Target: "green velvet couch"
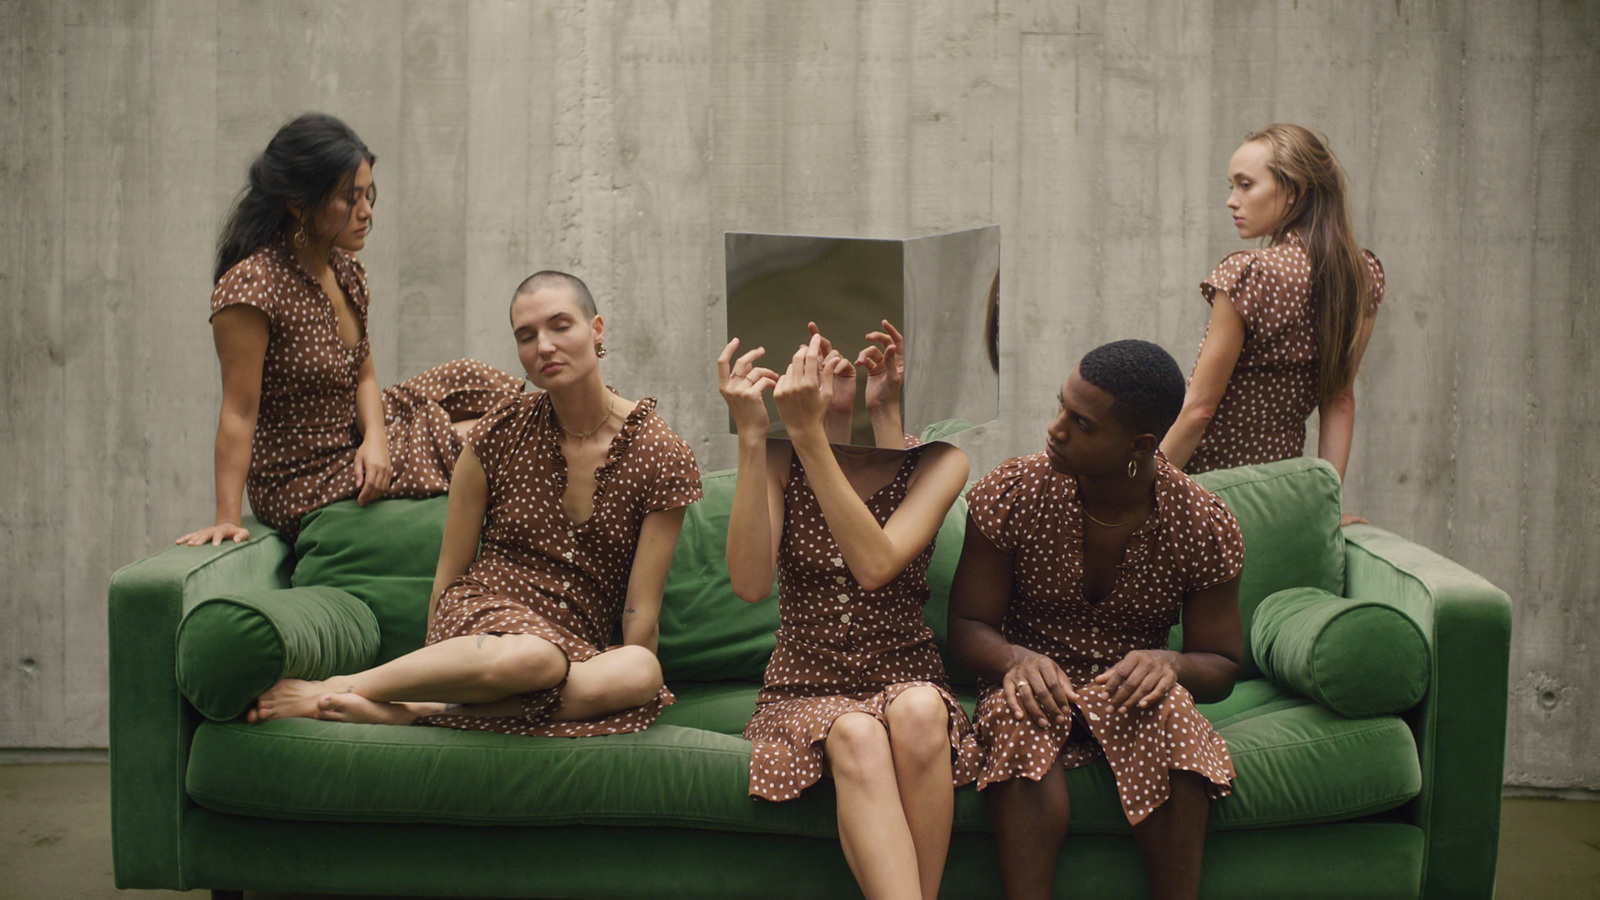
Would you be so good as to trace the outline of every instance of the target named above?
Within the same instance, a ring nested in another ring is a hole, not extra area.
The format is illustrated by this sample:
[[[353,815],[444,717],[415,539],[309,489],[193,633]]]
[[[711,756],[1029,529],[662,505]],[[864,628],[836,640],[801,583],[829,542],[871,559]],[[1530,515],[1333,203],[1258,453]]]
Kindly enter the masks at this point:
[[[111,771],[115,874],[118,887],[561,898],[825,898],[859,896],[837,843],[832,787],[826,782],[791,803],[773,804],[747,797],[749,745],[738,735],[752,710],[777,620],[775,599],[749,607],[732,596],[722,559],[733,473],[707,475],[705,500],[691,508],[678,546],[662,615],[661,660],[678,702],[642,733],[575,740],[299,720],[247,725],[208,686],[248,687],[241,671],[263,677],[254,644],[273,645],[283,671],[315,675],[324,669],[391,658],[417,645],[445,509],[443,499],[334,505],[310,516],[295,549],[261,526],[239,546],[168,549],[118,571],[110,585]],[[1233,795],[1213,804],[1202,892],[1210,898],[1486,898],[1492,895],[1500,810],[1510,624],[1508,597],[1466,569],[1377,527],[1339,528],[1339,480],[1321,461],[1295,460],[1208,474],[1200,480],[1223,497],[1242,524],[1248,550],[1241,595],[1247,640],[1263,600],[1286,588],[1310,588],[1366,602],[1421,638],[1420,701],[1397,714],[1343,716],[1307,696],[1336,697],[1313,683],[1370,658],[1380,671],[1391,655],[1381,634],[1316,626],[1323,647],[1287,660],[1293,628],[1282,629],[1270,654],[1256,646],[1231,697],[1202,709],[1229,743],[1237,771]],[[1102,762],[1069,774],[1075,819],[1061,856],[1058,897],[1145,897],[1143,869]],[[970,786],[959,791],[944,897],[1001,896],[985,800]],[[349,606],[351,625],[323,617],[298,637],[255,618],[250,605],[294,585],[316,585]],[[958,503],[939,534],[928,619],[943,641],[947,589],[961,545],[965,506]],[[249,626],[230,638],[193,610],[216,597],[245,598],[223,610]],[[952,667],[953,679],[971,707],[971,677]]]

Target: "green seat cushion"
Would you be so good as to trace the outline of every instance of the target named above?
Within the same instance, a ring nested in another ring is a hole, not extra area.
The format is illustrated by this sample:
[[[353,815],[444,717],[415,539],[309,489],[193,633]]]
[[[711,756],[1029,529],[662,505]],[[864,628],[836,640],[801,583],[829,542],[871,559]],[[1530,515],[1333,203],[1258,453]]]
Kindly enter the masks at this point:
[[[674,685],[682,711],[670,706],[656,725],[639,733],[580,739],[535,738],[428,727],[365,726],[300,719],[258,725],[205,723],[196,732],[187,773],[188,794],[202,806],[221,812],[269,818],[375,822],[426,822],[481,825],[673,825],[713,830],[837,837],[833,792],[828,780],[786,804],[749,798],[749,743],[736,735],[755,705],[753,685]],[[1210,821],[1215,831],[1346,820],[1390,810],[1418,794],[1421,777],[1411,731],[1396,717],[1349,720],[1257,679],[1218,722],[1238,770],[1233,795],[1217,803]],[[1127,832],[1109,769],[1103,761],[1068,773],[1075,832]],[[957,791],[954,828],[963,833],[990,831],[986,800],[971,786]],[[699,720],[718,730],[671,723]]]
[[[180,690],[195,708],[207,717],[218,721],[234,719],[246,711],[256,698],[282,677],[318,679],[370,667],[380,641],[378,623],[366,605],[347,592],[329,586],[265,590],[217,596],[198,603],[185,614],[177,629],[176,676]]]
[[[366,603],[377,619],[381,636],[376,663],[386,662],[421,647],[425,639],[427,611],[444,528],[447,498],[442,496],[424,499],[385,499],[361,508],[354,499],[333,503],[304,515],[295,548],[298,559],[292,579],[294,586],[320,585],[341,588]]]
[[[737,681],[698,683],[690,682],[673,682],[669,684],[676,698],[676,703],[663,709],[656,723],[708,730],[727,735],[739,736],[756,709],[760,686],[754,682]]]
[[[1272,594],[1258,607],[1252,629],[1252,646],[1259,669],[1274,683],[1312,699],[1343,716],[1358,717],[1401,712],[1418,704],[1426,692],[1431,673],[1429,651],[1422,629],[1404,613],[1387,603],[1344,598],[1316,588],[1296,588]]]
[[[1341,484],[1335,469],[1322,459],[1302,457],[1266,464],[1211,471],[1195,477],[1198,483],[1217,494],[1239,521],[1246,549],[1239,600],[1246,647],[1239,677],[1246,678],[1261,674],[1250,650],[1253,617],[1257,606],[1268,596],[1286,588],[1313,587],[1339,594],[1344,588],[1344,539],[1340,525],[1342,513]],[[1173,647],[1181,647],[1181,631],[1174,635]]]

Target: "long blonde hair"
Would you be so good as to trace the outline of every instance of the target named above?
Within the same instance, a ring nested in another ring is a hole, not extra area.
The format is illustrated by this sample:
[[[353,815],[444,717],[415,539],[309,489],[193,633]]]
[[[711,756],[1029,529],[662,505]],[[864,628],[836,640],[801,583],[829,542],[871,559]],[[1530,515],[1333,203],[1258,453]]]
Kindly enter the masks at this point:
[[[1273,151],[1268,167],[1278,184],[1292,192],[1293,203],[1271,234],[1274,243],[1286,239],[1291,232],[1299,235],[1306,247],[1311,266],[1311,292],[1315,306],[1315,320],[1319,357],[1319,394],[1324,399],[1349,385],[1354,378],[1361,325],[1375,296],[1376,284],[1349,221],[1346,174],[1321,135],[1299,125],[1275,123],[1247,136],[1245,141],[1265,140]]]

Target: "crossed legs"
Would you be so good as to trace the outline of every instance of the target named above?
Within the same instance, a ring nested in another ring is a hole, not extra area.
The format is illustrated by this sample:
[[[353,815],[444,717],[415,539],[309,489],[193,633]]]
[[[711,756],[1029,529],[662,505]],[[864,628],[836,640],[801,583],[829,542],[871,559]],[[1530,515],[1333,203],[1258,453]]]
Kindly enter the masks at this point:
[[[313,717],[349,721],[406,724],[421,716],[448,711],[464,715],[511,716],[522,714],[517,695],[553,688],[565,679],[555,720],[587,720],[645,704],[657,694],[663,681],[658,660],[647,649],[629,644],[570,665],[563,650],[543,638],[522,634],[460,636],[433,644],[372,669],[323,681],[281,680],[259,698],[247,717],[252,722],[291,717]]]
[[[1070,821],[1070,800],[1064,771],[1058,763],[1038,782],[1018,777],[992,784],[987,789],[1005,893],[1009,900],[1046,900],[1053,895],[1059,849]],[[1198,897],[1199,880],[1209,802],[1205,793],[1205,779],[1196,773],[1178,770],[1172,771],[1170,798],[1131,830],[1143,857],[1151,896],[1157,900],[1179,900]]]
[[[886,708],[887,728],[873,716],[853,712],[835,719],[823,748],[836,788],[839,831],[845,857],[867,900],[886,898],[919,898],[931,900],[937,896],[949,845],[954,799],[948,712],[942,695],[932,687],[918,686],[900,693]]]

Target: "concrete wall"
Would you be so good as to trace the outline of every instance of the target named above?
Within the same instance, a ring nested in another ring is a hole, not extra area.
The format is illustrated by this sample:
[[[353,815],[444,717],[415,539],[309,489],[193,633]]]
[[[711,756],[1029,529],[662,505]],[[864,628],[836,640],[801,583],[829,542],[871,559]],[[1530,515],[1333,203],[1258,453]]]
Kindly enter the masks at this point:
[[[994,222],[1004,229],[1001,419],[963,439],[978,471],[1038,446],[1053,390],[1082,351],[1109,338],[1147,336],[1190,364],[1206,315],[1195,285],[1238,241],[1222,208],[1225,160],[1247,129],[1280,119],[1327,131],[1353,179],[1359,235],[1386,263],[1390,290],[1363,372],[1347,507],[1480,570],[1516,600],[1508,779],[1516,784],[1600,788],[1600,684],[1590,646],[1600,641],[1600,469],[1596,429],[1600,187],[1593,162],[1600,137],[1600,4],[1563,0],[1320,2],[1060,0],[555,2],[336,0],[0,0],[0,622],[0,747],[91,747],[106,742],[104,590],[109,573],[211,517],[211,443],[220,391],[206,317],[213,238],[250,158],[284,119],[311,107],[346,117],[379,154],[377,226],[364,257],[373,279],[372,345],[385,383],[463,353],[513,366],[503,311],[512,284],[537,266],[568,268],[590,280],[608,316],[609,378],[629,394],[654,394],[709,469],[731,464],[732,449],[709,373],[721,336],[722,231],[732,229],[903,236]]]

